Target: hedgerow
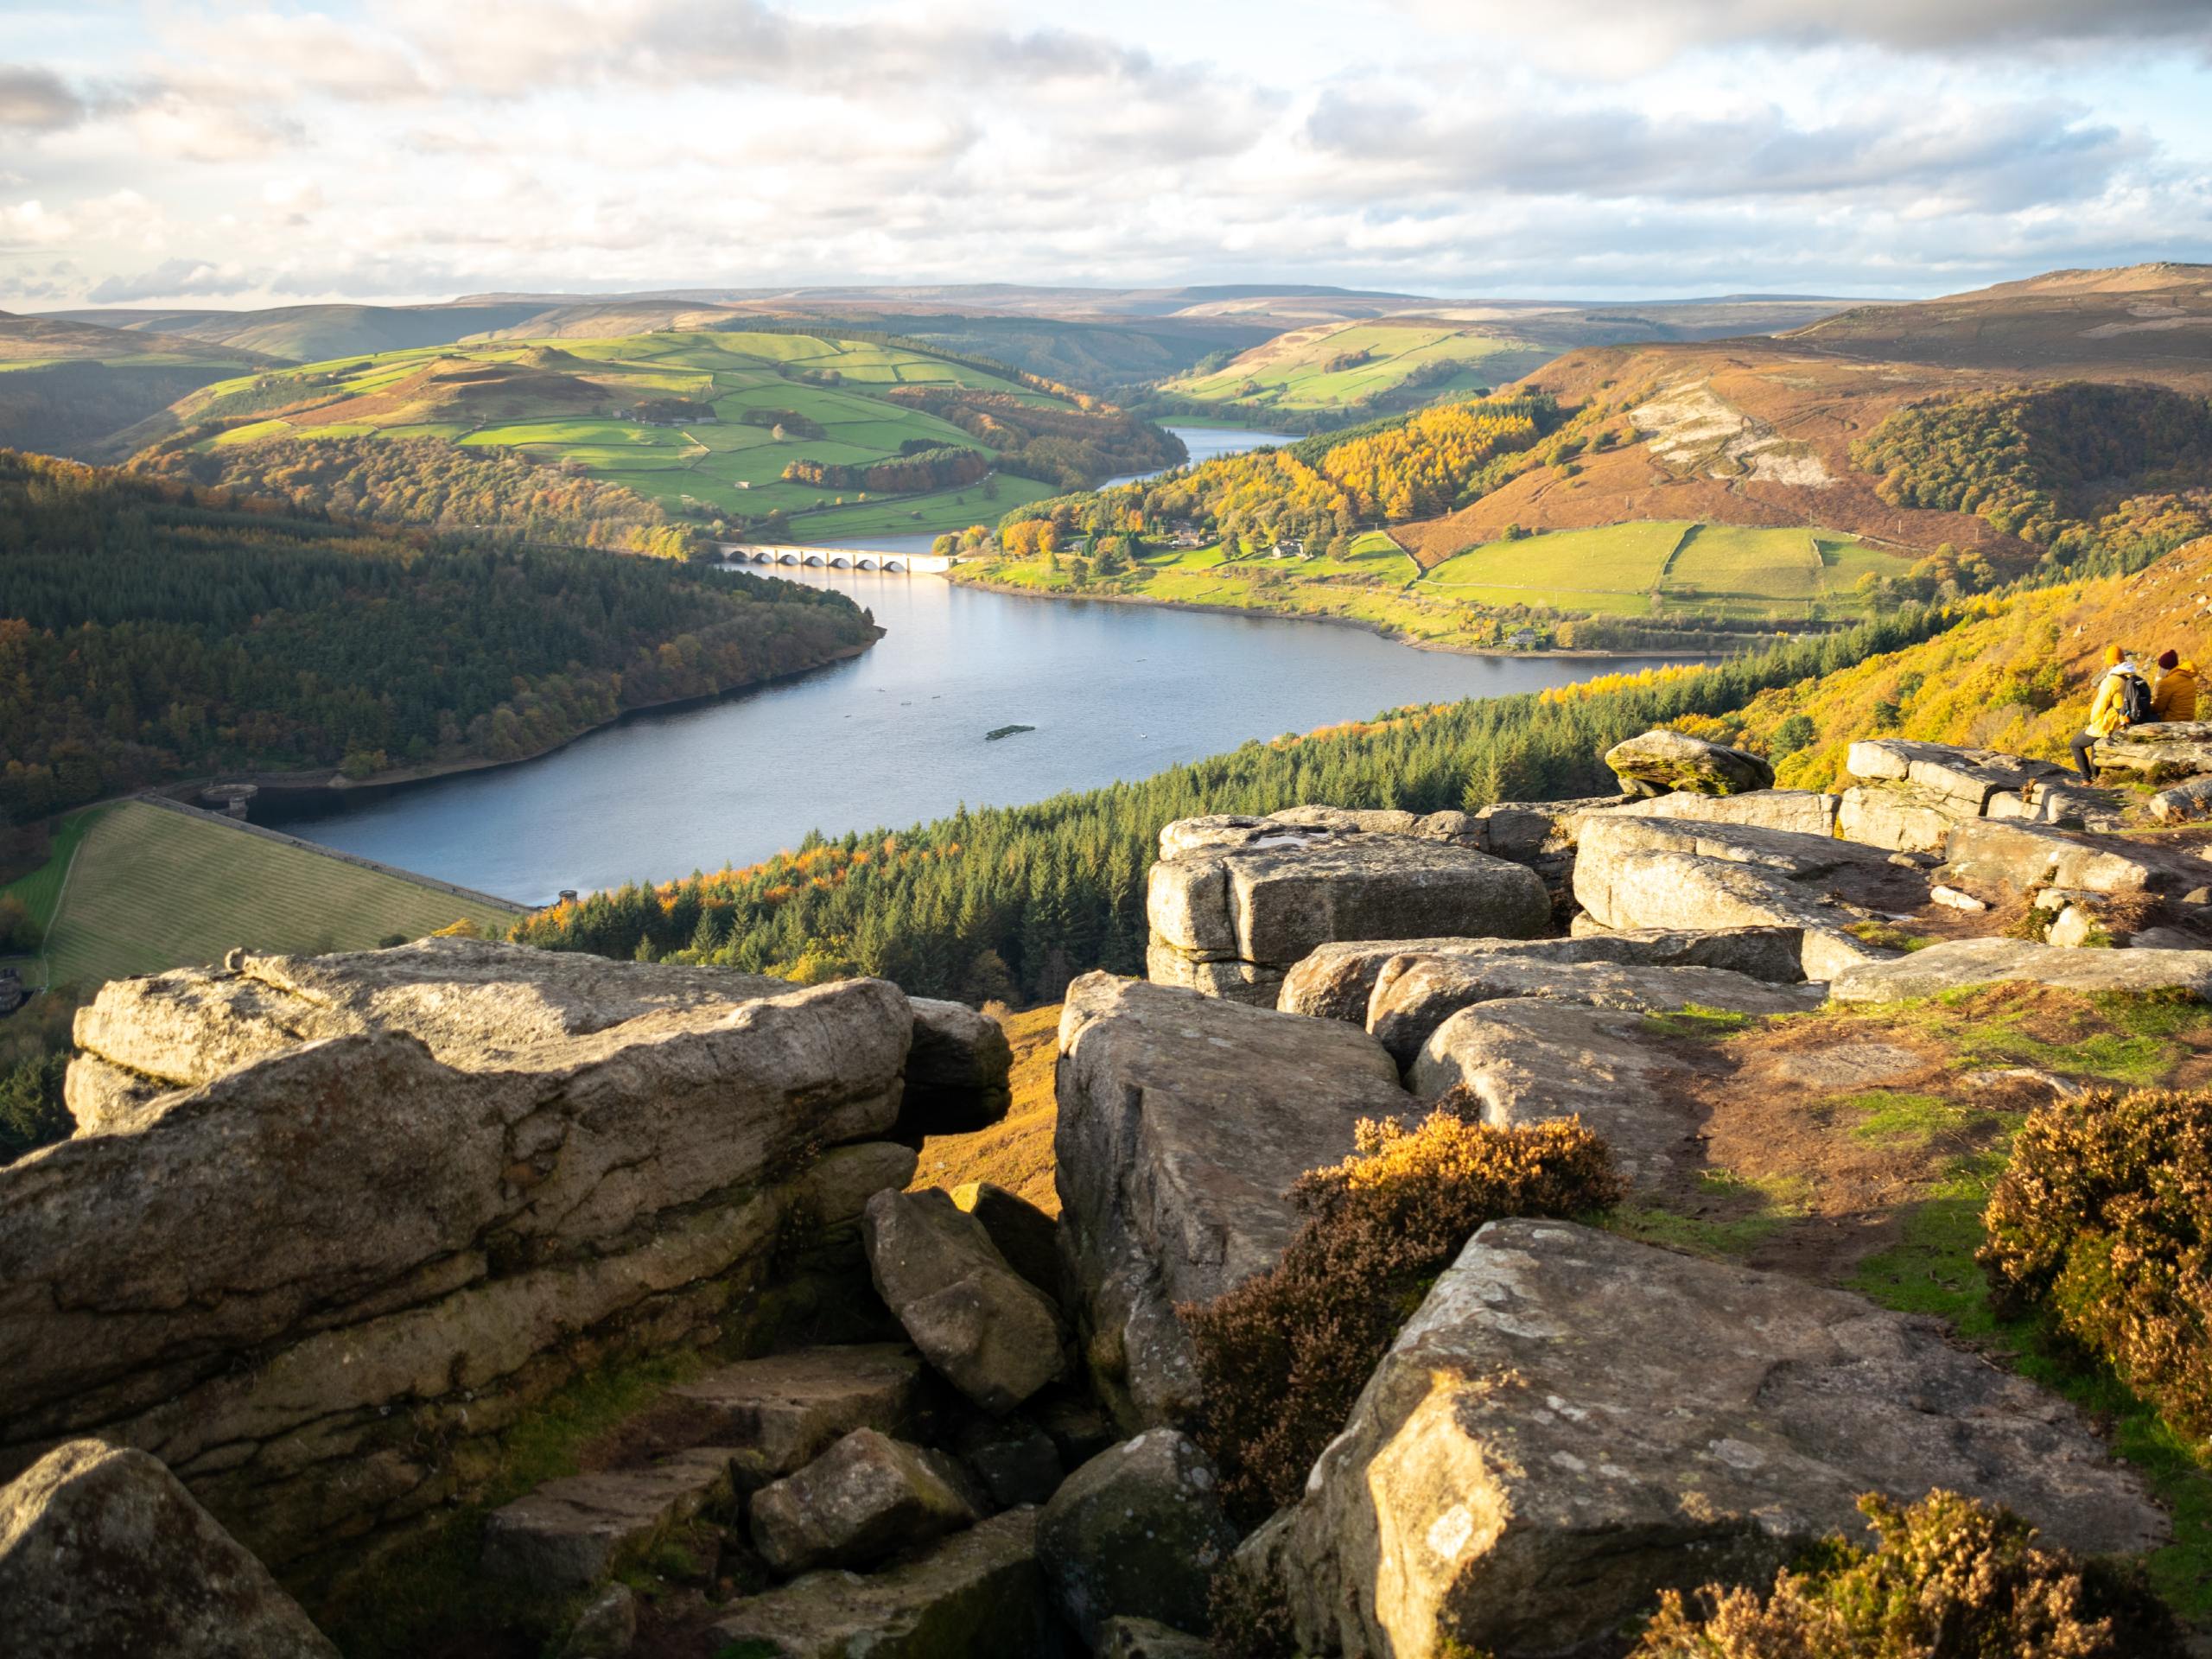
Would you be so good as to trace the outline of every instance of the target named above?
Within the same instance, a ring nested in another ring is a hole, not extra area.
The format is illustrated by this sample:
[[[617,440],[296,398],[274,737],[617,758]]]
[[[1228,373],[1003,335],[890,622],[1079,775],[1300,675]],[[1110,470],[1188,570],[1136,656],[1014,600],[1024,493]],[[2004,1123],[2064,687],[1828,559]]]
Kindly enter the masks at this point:
[[[1305,1219],[1277,1265],[1210,1302],[1178,1307],[1195,1351],[1203,1394],[1195,1437],[1214,1461],[1230,1512],[1248,1525],[1296,1497],[1317,1455],[1342,1428],[1358,1392],[1431,1284],[1482,1224],[1505,1217],[1572,1217],[1611,1206],[1624,1192],[1605,1142],[1574,1119],[1527,1128],[1491,1128],[1472,1121],[1474,1101],[1461,1089],[1446,1096],[1416,1129],[1365,1119],[1356,1127],[1356,1154],[1343,1163],[1302,1175],[1289,1195]]]

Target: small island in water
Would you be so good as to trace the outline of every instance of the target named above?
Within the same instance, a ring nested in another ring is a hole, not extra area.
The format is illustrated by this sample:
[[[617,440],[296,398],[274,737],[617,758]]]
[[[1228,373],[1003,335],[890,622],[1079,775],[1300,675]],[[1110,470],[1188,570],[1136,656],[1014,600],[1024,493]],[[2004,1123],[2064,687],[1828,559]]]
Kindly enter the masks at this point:
[[[1033,725],[1016,723],[993,729],[986,734],[986,741],[997,741],[1007,737],[1036,729]]]

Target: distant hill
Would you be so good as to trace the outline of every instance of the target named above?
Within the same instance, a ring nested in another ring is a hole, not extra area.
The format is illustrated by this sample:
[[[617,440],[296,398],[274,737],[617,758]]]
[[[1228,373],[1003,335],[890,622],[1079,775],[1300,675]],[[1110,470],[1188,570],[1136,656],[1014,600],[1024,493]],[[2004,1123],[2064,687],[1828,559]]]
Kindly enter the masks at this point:
[[[570,337],[419,348],[250,375],[211,385],[135,434],[138,467],[202,485],[289,493],[340,511],[411,522],[433,507],[441,521],[499,522],[529,505],[531,480],[488,475],[495,464],[512,474],[518,460],[551,466],[549,483],[579,474],[632,496],[641,527],[662,515],[829,541],[840,535],[959,530],[1053,490],[1173,463],[1183,453],[1173,438],[1118,410],[971,359],[917,347],[798,332],[789,326],[727,331],[659,330],[619,338]]]
[[[202,310],[79,311],[49,314],[60,320],[95,323],[134,333],[246,350],[269,358],[299,362],[325,361],[336,357],[446,344],[507,327],[546,308],[529,302],[480,304],[463,303],[397,307],[346,303],[310,304],[247,311]]]
[[[1388,412],[1518,378],[1577,346],[1630,340],[1700,340],[1797,327],[1847,302],[1751,296],[1622,306],[1579,307],[1532,303],[1443,303],[1427,313],[1409,311],[1354,321],[1327,321],[1282,333],[1224,363],[1208,364],[1160,387],[1165,395],[1217,404],[1259,420],[1270,414],[1310,415],[1323,411]]]
[[[59,316],[26,316],[0,312],[0,446],[71,456],[87,455],[108,435],[137,423],[204,385],[271,359],[257,353],[191,339],[150,339],[133,332]]]
[[[2205,268],[2167,265],[2099,272],[2064,272],[1936,301],[1851,308],[1775,338],[1622,344],[1571,350],[1516,383],[1518,390],[1542,390],[1578,410],[1579,439],[1565,466],[1532,467],[1456,513],[1404,528],[1400,537],[1426,563],[1504,535],[1509,529],[1578,529],[1633,520],[1693,519],[1757,526],[1821,524],[1907,549],[1929,550],[1946,543],[1989,556],[2001,572],[2033,563],[2038,547],[1961,503],[1931,506],[1942,492],[1899,489],[1854,460],[1854,449],[1905,409],[1940,399],[1984,397],[2070,382],[2171,389],[2199,399],[2212,392],[2212,304]],[[2212,485],[2187,465],[2174,477],[2136,479],[2107,461],[2101,511],[2128,493]]]

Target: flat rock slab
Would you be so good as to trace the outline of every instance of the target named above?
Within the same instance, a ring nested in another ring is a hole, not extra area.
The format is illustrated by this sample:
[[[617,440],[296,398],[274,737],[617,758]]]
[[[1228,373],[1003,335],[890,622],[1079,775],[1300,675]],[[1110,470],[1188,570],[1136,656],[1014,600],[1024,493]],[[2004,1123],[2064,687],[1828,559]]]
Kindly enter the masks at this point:
[[[1993,937],[1947,942],[1884,963],[1866,964],[1845,970],[1831,983],[1830,993],[1840,1002],[1878,1002],[1927,996],[1970,985],[2023,981],[2083,993],[2183,990],[2212,1001],[2212,951],[2164,949],[2090,950],[2069,948]]]
[[[1033,1552],[1037,1511],[1025,1509],[1006,1512],[935,1543],[926,1550],[867,1576],[836,1569],[809,1573],[782,1587],[739,1602],[713,1630],[713,1649],[751,1643],[779,1659],[946,1659],[949,1655],[1020,1656],[1053,1659],[1065,1651]]]
[[[1608,962],[1562,963],[1508,957],[1468,959],[1402,957],[1387,963],[1377,979],[1368,1012],[1368,1029],[1402,1066],[1412,1065],[1438,1027],[1464,1008],[1512,998],[1530,998],[1618,1011],[1664,1012],[1697,1006],[1749,1015],[1801,1012],[1818,1007],[1824,995],[1815,985],[1778,986],[1718,968],[1627,966]]]
[[[1568,938],[1514,940],[1449,938],[1336,943],[1320,947],[1300,961],[1286,977],[1277,1006],[1284,1011],[1365,1024],[1376,982],[1401,962],[1514,960],[1562,963],[1611,963],[1640,967],[1695,966],[1722,969],[1767,982],[1789,982],[1802,980],[1801,928],[1760,926],[1701,930],[1644,928],[1593,932]]]
[[[1438,1652],[1446,1637],[1511,1659],[1556,1655],[1599,1641],[1650,1607],[1659,1588],[1720,1580],[1758,1584],[1827,1534],[1867,1536],[1855,1499],[1870,1490],[1912,1501],[1936,1485],[2007,1505],[2064,1546],[2086,1553],[2139,1552],[2164,1541],[2169,1524],[2133,1473],[2113,1463],[2090,1429],[2064,1402],[1948,1343],[1936,1322],[1895,1315],[1844,1292],[1659,1249],[1566,1223],[1503,1220],[1484,1228],[1438,1281],[1364,1389],[1344,1433],[1325,1451],[1287,1525],[1263,1535],[1308,1649],[1358,1656]]]
[[[1171,1308],[1176,1301],[1209,1300],[1277,1261],[1298,1222],[1284,1195],[1300,1174],[1349,1156],[1357,1119],[1400,1116],[1414,1109],[1389,1054],[1357,1027],[1237,1005],[1095,972],[1070,988],[1059,1029],[1055,1151],[1063,1235],[1081,1292],[1094,1371],[1128,1394],[1118,1405],[1133,1429],[1167,1421],[1192,1400],[1187,1349]]]
[[[1956,826],[1980,816],[1977,810],[1959,800],[1907,784],[1860,784],[1846,790],[1840,802],[1837,832],[1850,842],[1878,849],[1918,853],[1941,853]],[[1991,798],[2003,801],[2018,798],[1997,796]]]
[[[907,1428],[921,1405],[923,1370],[919,1357],[901,1344],[873,1344],[812,1347],[725,1367],[669,1389],[670,1395],[695,1408],[711,1440],[756,1448],[770,1471],[785,1474],[810,1461],[842,1436],[863,1427],[893,1435]]]
[[[1672,1171],[1696,1162],[1698,1116],[1675,1098],[1674,1084],[1688,1077],[1689,1070],[1638,1014],[1543,1000],[1484,1002],[1451,1016],[1432,1033],[1408,1070],[1408,1086],[1423,1099],[1433,1099],[1462,1084],[1480,1102],[1482,1122],[1501,1127],[1529,1127],[1574,1116],[1605,1140],[1624,1174],[1639,1185],[1661,1185]]]
[[[620,1557],[640,1548],[732,1491],[731,1463],[741,1452],[732,1447],[702,1447],[678,1452],[651,1468],[619,1470],[555,1479],[493,1512],[486,1522],[481,1563],[484,1573],[555,1596],[584,1588],[606,1573]]]

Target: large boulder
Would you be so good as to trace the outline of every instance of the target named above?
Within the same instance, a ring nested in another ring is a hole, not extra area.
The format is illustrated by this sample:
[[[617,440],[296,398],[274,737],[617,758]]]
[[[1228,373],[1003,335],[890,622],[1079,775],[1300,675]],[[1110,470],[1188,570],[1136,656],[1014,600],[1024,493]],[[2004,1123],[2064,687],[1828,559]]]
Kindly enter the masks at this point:
[[[1042,1512],[1037,1535],[1038,1562],[1065,1616],[1088,1645],[1097,1646],[1103,1623],[1116,1615],[1153,1618],[1182,1631],[1205,1632],[1211,1579],[1237,1543],[1237,1533],[1224,1514],[1214,1471],[1195,1444],[1173,1429],[1154,1429],[1100,1454],[1069,1477]]]
[[[1319,945],[1333,940],[1393,938],[1442,931],[1503,938],[1532,938],[1549,927],[1552,902],[1541,880],[1531,869],[1440,839],[1272,823],[1231,846],[1175,836],[1179,824],[1163,830],[1163,841],[1188,848],[1154,864],[1148,879],[1147,913],[1152,936],[1147,970],[1157,982],[1269,1006],[1286,970]]]
[[[1300,1174],[1350,1155],[1357,1119],[1400,1116],[1414,1108],[1387,1052],[1356,1026],[1258,1009],[1099,973],[1083,976],[1069,988],[1059,1029],[1055,1156],[1064,1244],[1079,1290],[1090,1367],[1131,1430],[1181,1419],[1196,1402],[1188,1346],[1173,1305],[1211,1299],[1278,1261],[1298,1222],[1285,1194]]]
[[[2212,950],[2151,948],[2082,950],[2000,937],[1946,941],[1888,962],[1859,965],[1838,974],[1829,990],[1839,1002],[1878,1002],[1922,997],[1979,984],[2022,982],[2085,993],[2184,991],[2201,1000],[2212,1001]]]
[[[1954,829],[1978,816],[1954,799],[1904,784],[1856,784],[1845,791],[1840,801],[1837,833],[1853,842],[1887,850],[1916,853],[1941,853]]]
[[[1003,1120],[1010,1104],[1011,1045],[998,1021],[960,1003],[912,997],[913,1025],[897,1135],[915,1146],[925,1135],[974,1132]]]
[[[0,1650],[38,1659],[111,1659],[137,1653],[171,1659],[336,1659],[337,1650],[277,1585],[264,1567],[226,1533],[156,1458],[92,1440],[75,1440],[55,1447],[0,1491]]]
[[[1598,931],[1568,938],[1521,940],[1432,938],[1338,943],[1322,946],[1299,963],[1286,978],[1276,1005],[1283,1011],[1365,1023],[1377,982],[1421,963],[1446,961],[1478,963],[1504,959],[1559,963],[1611,963],[1634,967],[1693,966],[1719,969],[1777,983],[1802,981],[1801,928],[1756,926],[1709,930],[1645,929]]]
[[[822,1567],[859,1567],[971,1524],[979,1518],[977,1504],[966,1491],[967,1478],[944,1454],[897,1440],[868,1428],[847,1435],[807,1466],[753,1494],[747,1521],[753,1544],[772,1569],[786,1576]]]
[[[1662,820],[1610,813],[1591,815],[1583,826],[1574,875],[1574,895],[1595,923],[1605,928],[1702,928],[1756,925],[1786,926],[1802,929],[1801,966],[1807,979],[1825,980],[1842,966],[1885,955],[1847,931],[1857,922],[1874,916],[1916,910],[1927,901],[1926,874],[1897,866],[1883,852],[1843,841],[1746,826]]]
[[[1066,1651],[1034,1556],[1035,1510],[1007,1512],[940,1539],[923,1551],[865,1576],[832,1569],[808,1573],[777,1589],[737,1601],[713,1628],[704,1652],[737,1651],[776,1659],[947,1659],[947,1656],[1020,1656],[1054,1659]]]
[[[1771,789],[1775,778],[1770,763],[1750,752],[1661,728],[1614,745],[1603,760],[1630,794],[1655,795],[1672,791],[1720,796]]]
[[[1699,1116],[1688,1103],[1684,1089],[1692,1070],[1679,1053],[1653,1031],[1643,1014],[1543,1000],[1484,1002],[1455,1014],[1434,1029],[1408,1067],[1408,1082],[1415,1094],[1430,1100],[1464,1085],[1479,1103],[1480,1121],[1498,1127],[1529,1127],[1574,1116],[1605,1140],[1624,1176],[1641,1186],[1660,1185],[1669,1174],[1696,1164]]]
[[[1056,1219],[1019,1195],[992,1182],[970,1182],[954,1187],[950,1194],[956,1207],[976,1218],[1009,1266],[1024,1279],[1058,1302],[1062,1294]]]
[[[2096,766],[2131,772],[2147,780],[2161,782],[2212,773],[2212,721],[2151,722],[2117,729],[2099,741],[2092,750],[2092,760]]]
[[[58,1438],[89,1432],[153,1452],[248,1546],[278,1565],[370,1528],[395,1526],[459,1495],[484,1459],[451,1455],[454,1444],[498,1429],[586,1360],[746,1331],[781,1230],[802,1216],[829,1228],[852,1218],[853,1179],[912,1170],[912,1154],[819,1149],[882,1134],[894,1121],[912,1018],[896,988],[868,979],[801,989],[781,982],[466,941],[433,941],[394,950],[312,959],[243,957],[231,967],[111,982],[79,1018],[79,1040],[131,1085],[75,1137],[0,1169],[0,1472],[21,1467]]]
[[[1725,969],[1700,967],[1640,967],[1603,962],[1563,963],[1509,957],[1415,957],[1395,958],[1378,976],[1368,1012],[1368,1029],[1402,1066],[1411,1066],[1438,1028],[1463,1009],[1509,999],[1535,999],[1617,1011],[1664,1012],[1695,1006],[1757,1014],[1804,1011],[1818,1006],[1822,995],[1816,986],[1775,986]]]
[[[1891,1314],[1848,1293],[1656,1249],[1569,1224],[1522,1220],[1491,1223],[1439,1280],[1367,1384],[1342,1435],[1321,1455],[1299,1505],[1240,1551],[1240,1567],[1273,1578],[1289,1601],[1304,1648],[1357,1659],[1441,1651],[1447,1642],[1517,1659],[1595,1647],[1651,1606],[1659,1589],[1719,1580],[1759,1584],[1826,1535],[1868,1536],[1855,1499],[1868,1490],[1915,1500],[1936,1485],[2007,1505],[2066,1547],[2088,1553],[2142,1551],[2164,1540],[2168,1522],[2135,1475],[2114,1464],[2091,1428],[2064,1402],[1952,1343],[1936,1322]]]
[[[928,1363],[976,1404],[995,1414],[1010,1410],[1062,1373],[1065,1363],[1059,1313],[1053,1301],[1008,1265],[978,1219],[959,1209],[941,1188],[912,1192],[885,1189],[869,1200],[863,1218],[870,1270],[878,1292]]]

